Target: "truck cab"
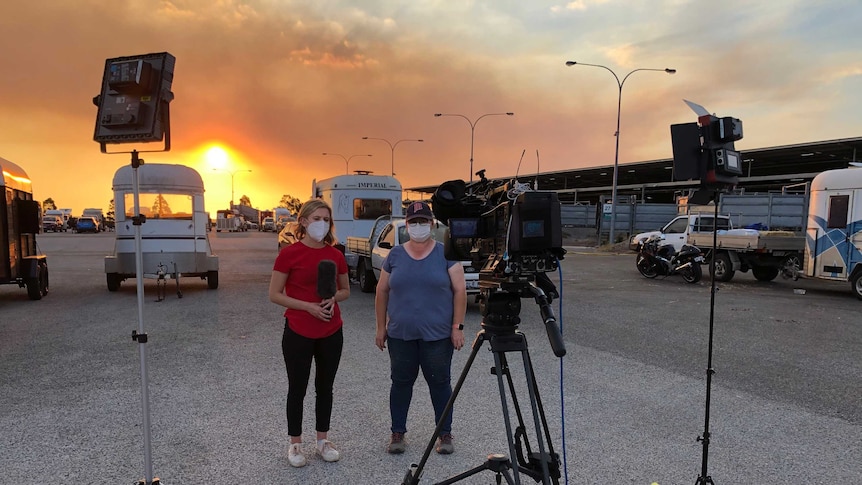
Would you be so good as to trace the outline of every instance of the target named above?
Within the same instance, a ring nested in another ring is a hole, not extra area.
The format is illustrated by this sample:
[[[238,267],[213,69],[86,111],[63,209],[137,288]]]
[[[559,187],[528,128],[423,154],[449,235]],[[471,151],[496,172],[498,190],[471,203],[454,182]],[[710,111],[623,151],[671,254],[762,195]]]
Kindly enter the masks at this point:
[[[690,214],[677,216],[660,229],[656,231],[651,231],[637,234],[631,237],[629,247],[632,251],[637,251],[639,243],[647,240],[649,237],[657,235],[664,235],[665,244],[670,244],[674,246],[675,251],[679,251],[683,245],[688,243],[688,239],[691,234],[713,233],[715,216],[711,214]],[[718,215],[717,228],[720,231],[731,230],[733,227],[729,216],[723,215]]]
[[[275,221],[273,217],[265,217],[262,221],[259,230],[266,232],[275,232]]]

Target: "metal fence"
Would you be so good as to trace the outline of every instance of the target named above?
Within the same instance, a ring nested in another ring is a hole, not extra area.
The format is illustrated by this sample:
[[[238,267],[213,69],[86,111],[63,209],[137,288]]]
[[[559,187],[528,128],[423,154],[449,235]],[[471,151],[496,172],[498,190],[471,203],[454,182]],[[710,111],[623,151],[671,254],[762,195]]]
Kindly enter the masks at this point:
[[[808,203],[808,197],[804,194],[788,194],[768,193],[762,194],[723,195],[720,200],[719,212],[730,216],[734,227],[746,227],[752,225],[757,225],[765,229],[774,230],[784,230],[798,232],[802,232],[806,226]]]
[[[725,194],[720,197],[719,213],[730,216],[734,227],[740,228],[750,226],[773,230],[803,231],[806,225],[808,198],[807,194],[764,193],[766,194]],[[659,229],[679,214],[685,214],[688,208],[674,204],[638,203],[635,199],[618,201],[615,208],[615,231],[618,241],[623,241],[633,234]],[[600,241],[606,242],[610,231],[611,216],[610,197],[602,199],[602,206],[563,206],[563,224],[572,227],[587,227],[598,228],[597,233]]]

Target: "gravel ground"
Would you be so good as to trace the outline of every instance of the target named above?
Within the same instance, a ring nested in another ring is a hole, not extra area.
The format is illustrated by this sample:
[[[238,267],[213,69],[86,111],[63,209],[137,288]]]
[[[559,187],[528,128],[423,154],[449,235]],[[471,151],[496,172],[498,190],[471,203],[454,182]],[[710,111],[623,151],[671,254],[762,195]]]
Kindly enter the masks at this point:
[[[336,403],[330,436],[344,455],[339,463],[326,463],[312,454],[306,468],[294,469],[287,464],[284,402],[287,384],[280,347],[283,319],[265,295],[277,243],[271,233],[212,234],[221,265],[219,290],[208,290],[202,280],[182,280],[183,297],[178,299],[169,285],[165,301],[155,302],[155,281],[145,281],[144,318],[147,334],[153,470],[167,484],[304,484],[399,484],[411,463],[418,462],[435,426],[427,389],[419,378],[408,423],[408,452],[397,457],[384,452],[388,437],[388,356],[374,347],[373,296],[353,287],[351,298],[342,305],[345,318],[345,351],[336,385]],[[563,324],[568,353],[562,360],[552,356],[536,305],[523,299],[521,315],[555,450],[564,456],[567,483],[694,484],[701,470],[701,445],[694,439],[703,431],[706,358],[704,324],[708,319],[709,284],[685,285],[680,278],[646,282],[634,269],[633,256],[572,248],[563,263],[563,306],[555,308]],[[31,303],[19,287],[0,286],[0,471],[9,484],[132,483],[144,475],[139,346],[129,338],[138,324],[135,283],[128,280],[116,294],[107,292],[101,259],[114,245],[111,235],[52,234],[40,236],[40,245],[49,257],[51,292],[45,299]],[[740,275],[721,297],[737,299],[717,311],[716,377],[713,382],[709,474],[720,484],[828,484],[857,481],[862,475],[862,405],[859,401],[861,336],[857,303],[844,286],[825,289],[811,282],[757,286]],[[455,454],[430,456],[421,483],[434,483],[483,463],[488,453],[508,453],[501,402],[489,343],[482,343],[455,404]],[[533,449],[537,448],[520,354],[506,353]],[[311,453],[314,428],[311,389],[306,403],[305,448]],[[466,324],[469,336],[480,330],[479,306],[471,303]],[[456,352],[452,372],[462,373],[471,349]],[[493,474],[485,471],[460,483],[494,484]],[[792,294],[794,285],[809,288],[804,300]],[[535,483],[522,474],[521,483]]]

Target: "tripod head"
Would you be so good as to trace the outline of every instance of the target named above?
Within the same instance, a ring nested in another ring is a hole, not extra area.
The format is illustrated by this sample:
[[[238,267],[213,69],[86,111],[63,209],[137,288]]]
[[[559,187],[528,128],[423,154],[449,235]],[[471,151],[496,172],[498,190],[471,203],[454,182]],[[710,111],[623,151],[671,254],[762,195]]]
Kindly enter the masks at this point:
[[[482,298],[480,310],[484,318],[481,325],[486,332],[496,335],[509,334],[514,333],[521,321],[519,315],[521,308],[520,298],[533,298],[539,306],[550,344],[554,353],[558,357],[563,357],[567,352],[560,332],[556,324],[556,318],[550,305],[551,299],[559,296],[551,280],[543,273],[539,273],[534,280],[517,280],[500,282],[495,287],[482,289]]]

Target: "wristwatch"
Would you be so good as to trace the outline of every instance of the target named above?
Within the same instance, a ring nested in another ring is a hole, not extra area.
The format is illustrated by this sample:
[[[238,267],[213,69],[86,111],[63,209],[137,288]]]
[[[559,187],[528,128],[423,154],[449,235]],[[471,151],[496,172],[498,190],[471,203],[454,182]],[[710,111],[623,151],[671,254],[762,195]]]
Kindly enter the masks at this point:
[[[463,330],[464,329],[464,325],[462,324],[458,324],[457,326],[453,326],[453,329]]]

